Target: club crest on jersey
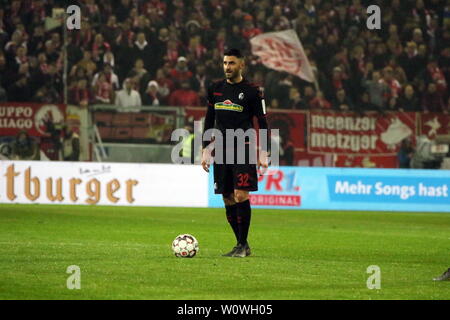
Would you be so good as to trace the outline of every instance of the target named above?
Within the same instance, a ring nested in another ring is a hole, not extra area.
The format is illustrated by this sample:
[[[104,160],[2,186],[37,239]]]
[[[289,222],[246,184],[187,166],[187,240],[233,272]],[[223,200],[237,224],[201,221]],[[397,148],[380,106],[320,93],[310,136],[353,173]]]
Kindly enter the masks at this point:
[[[215,110],[227,110],[231,111],[242,112],[243,110],[243,106],[234,103],[230,100],[228,99],[222,102],[219,102],[214,105]]]
[[[238,97],[241,101],[242,100],[244,99],[244,93],[241,92]]]

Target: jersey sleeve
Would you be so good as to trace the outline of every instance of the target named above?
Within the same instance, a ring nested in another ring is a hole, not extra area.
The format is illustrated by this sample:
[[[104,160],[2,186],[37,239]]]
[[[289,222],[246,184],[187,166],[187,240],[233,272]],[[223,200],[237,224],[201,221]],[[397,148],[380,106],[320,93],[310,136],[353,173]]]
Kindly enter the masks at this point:
[[[204,126],[203,135],[209,129],[214,128],[215,120],[214,98],[213,93],[214,83],[208,88],[207,103],[207,109]],[[203,141],[203,138],[202,140],[202,144],[203,148],[205,148],[209,145],[210,141]]]
[[[268,131],[265,137],[268,139],[265,142],[261,141],[260,142],[261,149],[265,151],[269,151],[270,145],[270,132],[266,116],[267,113],[265,103],[264,97],[263,93],[261,89],[255,86],[255,93],[254,97],[252,101],[253,115],[257,118],[259,129],[264,129]]]

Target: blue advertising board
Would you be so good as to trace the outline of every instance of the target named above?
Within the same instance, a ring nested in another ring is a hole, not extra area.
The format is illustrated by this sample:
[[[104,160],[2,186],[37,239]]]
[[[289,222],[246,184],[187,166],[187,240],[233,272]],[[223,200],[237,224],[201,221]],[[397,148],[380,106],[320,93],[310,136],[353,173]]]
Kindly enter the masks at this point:
[[[450,170],[373,169],[353,168],[322,168],[300,167],[281,167],[271,169],[270,174],[259,176],[258,191],[252,192],[250,200],[253,208],[353,210],[398,211],[450,212]],[[213,187],[213,176],[212,171],[209,175],[209,207],[223,207],[222,195],[215,195]]]

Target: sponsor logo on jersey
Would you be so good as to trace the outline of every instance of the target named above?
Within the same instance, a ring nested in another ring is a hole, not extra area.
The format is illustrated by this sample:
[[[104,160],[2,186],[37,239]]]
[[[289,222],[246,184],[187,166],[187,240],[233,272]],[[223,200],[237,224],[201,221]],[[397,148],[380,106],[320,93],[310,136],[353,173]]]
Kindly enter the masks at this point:
[[[223,102],[219,102],[215,104],[215,110],[227,110],[231,111],[242,112],[244,108],[243,106],[236,104],[231,101],[227,99]]]

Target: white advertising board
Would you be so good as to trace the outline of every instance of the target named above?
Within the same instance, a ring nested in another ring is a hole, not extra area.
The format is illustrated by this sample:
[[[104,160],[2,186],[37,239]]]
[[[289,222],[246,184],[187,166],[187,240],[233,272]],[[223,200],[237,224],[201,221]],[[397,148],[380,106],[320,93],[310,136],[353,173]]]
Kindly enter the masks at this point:
[[[208,180],[207,175],[200,166],[190,165],[114,163],[70,162],[21,161],[0,161],[0,203],[46,204],[109,205],[200,207],[208,207]]]

